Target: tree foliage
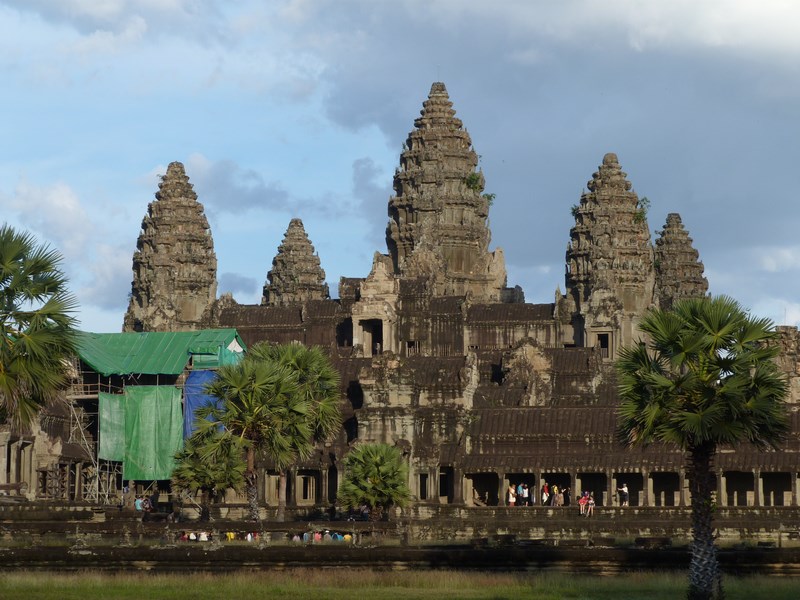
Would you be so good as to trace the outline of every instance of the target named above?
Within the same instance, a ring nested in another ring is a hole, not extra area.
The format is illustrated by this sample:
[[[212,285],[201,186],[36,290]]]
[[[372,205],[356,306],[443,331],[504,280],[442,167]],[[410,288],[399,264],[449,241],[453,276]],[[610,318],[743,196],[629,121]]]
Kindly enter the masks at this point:
[[[775,447],[787,435],[789,424],[784,401],[788,386],[773,359],[780,350],[772,341],[775,335],[771,320],[751,317],[733,298],[721,297],[677,301],[669,311],[653,310],[644,316],[639,326],[648,340],[622,350],[617,364],[620,397],[618,437],[628,447],[658,442],[672,444],[687,452],[692,507],[693,541],[689,598],[712,598],[715,592],[721,594],[721,581],[712,528],[713,508],[716,479],[713,472],[713,460],[718,446],[733,446],[746,441],[760,448]]]
[[[74,313],[77,308],[77,302],[67,289],[67,279],[61,269],[62,257],[58,252],[36,242],[31,234],[18,232],[6,224],[0,227],[0,387],[0,421],[6,421],[16,430],[27,430],[43,406],[54,399],[66,383],[68,361],[74,356],[76,342]]]
[[[197,432],[185,441],[184,448],[176,454],[176,466],[172,475],[172,486],[175,491],[185,493],[193,497],[200,493],[201,519],[206,522],[209,518],[210,503],[228,489],[240,490],[245,482],[245,463],[243,459],[243,448],[240,438],[209,429]]]
[[[408,485],[408,467],[399,448],[385,444],[360,444],[348,453],[345,459],[345,475],[337,497],[341,504],[352,509],[364,505],[370,509],[370,519],[379,520],[384,511],[392,506],[405,506],[411,497]]]
[[[339,376],[326,355],[319,349],[296,344],[274,346],[267,343],[260,343],[251,347],[241,363],[220,368],[217,379],[207,385],[207,392],[223,401],[221,409],[211,406],[197,411],[197,416],[204,419],[210,416],[224,427],[224,431],[239,438],[246,450],[247,462],[248,499],[251,506],[251,517],[257,519],[258,514],[255,462],[256,456],[260,455],[271,461],[281,474],[280,509],[285,505],[286,469],[311,454],[317,442],[328,438],[339,429],[341,422],[339,410]],[[217,426],[212,422],[198,420],[199,427],[206,430]]]

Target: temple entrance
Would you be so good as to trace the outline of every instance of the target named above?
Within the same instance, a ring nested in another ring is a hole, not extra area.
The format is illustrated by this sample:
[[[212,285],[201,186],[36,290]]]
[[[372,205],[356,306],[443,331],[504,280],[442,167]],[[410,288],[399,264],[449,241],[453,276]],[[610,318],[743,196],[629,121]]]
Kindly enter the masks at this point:
[[[754,479],[753,474],[749,472],[729,471],[723,473],[724,480],[722,506],[748,506],[754,504]]]
[[[587,491],[593,496],[597,506],[608,506],[611,504],[607,494],[608,479],[605,473],[578,473],[578,480],[580,483],[580,491],[576,489],[577,494]]]
[[[629,506],[639,506],[643,505],[644,495],[644,480],[642,475],[638,473],[615,473],[613,476],[616,481],[617,489],[612,490],[616,497],[616,504],[621,505],[619,488],[626,484],[629,492]]]
[[[652,491],[653,495],[652,500],[654,506],[679,506],[680,480],[678,473],[672,473],[664,472],[662,473],[651,473],[650,478],[652,485]]]
[[[328,468],[327,476],[328,480],[327,493],[328,494],[327,501],[330,504],[334,504],[336,501],[338,490],[338,470],[334,465]]]
[[[553,496],[553,489],[555,485],[562,494],[562,498],[565,494],[569,496],[569,501],[564,497],[564,505],[569,506],[575,504],[575,493],[572,489],[572,483],[570,473],[556,473],[542,473],[542,481],[540,481],[537,496],[536,503],[541,505],[542,495],[542,486],[546,480],[549,487],[551,496],[547,503],[555,507],[555,499]]]
[[[439,468],[439,488],[438,492],[439,496],[439,503],[444,504],[452,503],[454,496],[454,467],[444,466]]]
[[[352,318],[347,318],[336,325],[336,341],[338,347],[353,347],[353,323]]]
[[[510,484],[514,485],[515,489],[517,488],[518,484],[527,484],[529,492],[529,502],[536,505],[540,504],[541,500],[540,496],[541,496],[540,492],[537,492],[537,481],[535,475],[528,473],[522,473],[518,474],[514,473],[507,473],[506,476]],[[520,500],[518,497],[516,506],[520,506]]]
[[[381,319],[369,319],[360,321],[362,331],[363,349],[365,357],[375,356],[381,354],[384,348],[383,323]]]
[[[761,473],[762,495],[762,506],[786,506],[791,504],[791,475],[788,473]]]
[[[499,501],[498,494],[499,479],[497,475],[493,473],[478,473],[465,475],[465,496],[467,503],[476,506],[497,506]]]

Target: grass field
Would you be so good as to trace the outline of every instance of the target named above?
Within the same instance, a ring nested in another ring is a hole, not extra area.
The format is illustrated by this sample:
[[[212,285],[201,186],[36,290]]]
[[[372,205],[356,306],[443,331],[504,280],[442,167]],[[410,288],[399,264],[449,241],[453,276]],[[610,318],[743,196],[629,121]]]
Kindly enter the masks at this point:
[[[381,571],[334,569],[297,569],[282,571],[243,571],[227,574],[192,573],[174,574],[122,573],[118,574],[76,573],[0,573],[0,597],[4,600],[101,600],[166,600],[170,599],[215,600],[222,598],[254,600],[272,598],[313,599],[338,599],[401,600],[422,598],[451,599],[505,599],[534,598],[538,600],[589,599],[625,600],[629,599],[668,600],[685,597],[686,580],[684,575],[640,573],[609,577],[592,577],[563,574],[509,574],[444,571]],[[789,578],[740,578],[728,577],[724,580],[727,600],[749,599],[792,600],[800,599],[800,580]]]

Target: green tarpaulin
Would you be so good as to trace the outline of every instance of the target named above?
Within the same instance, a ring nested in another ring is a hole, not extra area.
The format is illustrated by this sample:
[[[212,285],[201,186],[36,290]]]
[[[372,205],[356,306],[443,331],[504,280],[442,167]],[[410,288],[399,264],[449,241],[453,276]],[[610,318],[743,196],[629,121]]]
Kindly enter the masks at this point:
[[[170,478],[175,465],[174,454],[182,447],[183,435],[182,429],[183,423],[181,400],[181,391],[173,386],[133,386],[125,388],[125,393],[120,395],[100,394],[99,423],[100,445],[98,453],[99,458],[110,460],[121,460],[123,464],[123,479],[128,480],[161,480]]]
[[[212,329],[196,331],[176,332],[152,332],[103,334],[78,332],[78,354],[82,361],[102,375],[149,374],[177,375],[183,372],[190,364],[203,369],[216,368],[225,364],[235,364],[243,355],[244,344],[235,329]]]
[[[99,436],[98,459],[123,462],[125,454],[125,397],[121,394],[110,394],[102,392],[98,393],[99,404]]]

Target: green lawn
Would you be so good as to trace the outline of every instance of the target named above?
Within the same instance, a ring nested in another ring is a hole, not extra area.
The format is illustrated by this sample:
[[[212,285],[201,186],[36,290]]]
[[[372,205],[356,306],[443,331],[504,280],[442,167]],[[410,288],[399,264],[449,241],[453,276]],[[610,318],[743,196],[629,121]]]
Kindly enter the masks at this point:
[[[534,598],[538,600],[588,599],[626,600],[630,599],[671,600],[685,596],[686,579],[683,575],[642,573],[604,577],[575,576],[566,574],[508,574],[441,571],[383,571],[332,569],[297,569],[282,571],[243,571],[226,574],[193,573],[175,574],[153,574],[143,573],[101,574],[90,572],[70,574],[46,573],[0,573],[0,596],[5,600],[83,600],[91,599],[142,600],[245,598],[249,600],[272,598],[313,599],[339,599],[400,600],[421,598],[452,599],[503,599]],[[791,578],[739,578],[727,577],[725,583],[728,600],[767,598],[771,600],[795,600],[800,597],[800,580]]]

